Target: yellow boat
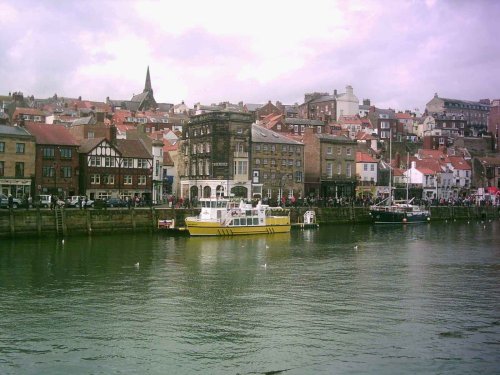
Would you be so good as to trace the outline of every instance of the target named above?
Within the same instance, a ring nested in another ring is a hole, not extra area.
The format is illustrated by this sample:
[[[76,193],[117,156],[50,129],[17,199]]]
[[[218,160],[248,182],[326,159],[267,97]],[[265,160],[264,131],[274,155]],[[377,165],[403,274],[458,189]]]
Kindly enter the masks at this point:
[[[289,212],[279,207],[271,207],[264,205],[259,201],[255,207],[243,201],[238,203],[224,198],[218,199],[200,198],[201,211],[199,215],[195,217],[188,217],[185,219],[186,227],[190,235],[195,236],[224,236],[258,234],[264,234],[285,233],[290,232],[290,221]]]

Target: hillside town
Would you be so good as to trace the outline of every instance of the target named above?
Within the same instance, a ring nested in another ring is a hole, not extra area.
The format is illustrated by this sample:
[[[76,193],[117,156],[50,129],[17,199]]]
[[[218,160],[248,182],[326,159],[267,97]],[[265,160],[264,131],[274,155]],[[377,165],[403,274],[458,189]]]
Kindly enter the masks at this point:
[[[440,97],[438,93],[430,93],[425,110],[381,108],[369,99],[359,100],[350,84],[340,91],[305,93],[303,103],[284,103],[270,100],[266,103],[222,102],[217,104],[197,103],[191,108],[184,103],[159,103],[155,98],[148,66],[143,92],[127,99],[107,98],[102,102],[79,97],[34,98],[17,91],[0,94],[0,193],[35,205],[45,195],[57,196],[62,201],[78,195],[94,201],[114,198],[151,205],[166,204],[175,206],[195,204],[202,197],[230,197],[262,200],[271,204],[368,205],[387,196],[393,187],[395,196],[407,194],[428,205],[500,204],[500,156],[499,151],[500,99],[481,99],[473,101]]]

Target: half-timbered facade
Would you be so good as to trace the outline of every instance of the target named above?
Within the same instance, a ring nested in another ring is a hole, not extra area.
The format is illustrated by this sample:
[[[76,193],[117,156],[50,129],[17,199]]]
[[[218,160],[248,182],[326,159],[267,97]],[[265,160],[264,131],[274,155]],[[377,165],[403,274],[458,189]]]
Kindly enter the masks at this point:
[[[111,142],[105,138],[89,139],[84,141],[79,149],[80,159],[80,183],[81,191],[91,199],[107,199],[111,197],[130,198],[139,197],[145,201],[150,202],[152,193],[152,183],[153,159],[151,154],[140,140],[125,140],[121,139]]]

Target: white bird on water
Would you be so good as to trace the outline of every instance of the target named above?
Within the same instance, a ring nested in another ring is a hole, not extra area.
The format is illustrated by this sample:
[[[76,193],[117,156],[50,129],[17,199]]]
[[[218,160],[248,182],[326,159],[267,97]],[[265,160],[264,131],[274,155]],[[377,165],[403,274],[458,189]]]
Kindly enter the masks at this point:
[[[139,268],[140,265],[138,261],[137,264],[136,262],[134,266],[136,267],[134,268]]]
[[[355,245],[354,248],[356,251],[358,249],[358,245]]]
[[[269,247],[266,243],[266,249],[269,249]]]

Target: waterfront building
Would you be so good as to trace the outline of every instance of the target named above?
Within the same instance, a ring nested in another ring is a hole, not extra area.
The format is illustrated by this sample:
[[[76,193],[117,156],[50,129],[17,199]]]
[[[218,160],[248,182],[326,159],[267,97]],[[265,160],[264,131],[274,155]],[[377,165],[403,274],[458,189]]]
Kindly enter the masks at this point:
[[[457,119],[462,116],[467,122],[467,127],[465,130],[465,136],[471,136],[478,137],[487,132],[488,122],[488,117],[490,109],[490,103],[488,99],[477,101],[469,101],[457,99],[443,98],[439,97],[436,92],[434,96],[426,105],[426,112],[429,114],[445,114],[448,116],[455,116]]]
[[[453,186],[455,198],[461,196],[465,193],[466,194],[470,191],[472,179],[472,167],[470,163],[465,160],[462,156],[447,156],[445,160],[449,168],[453,174]]]
[[[36,138],[36,145],[35,172],[34,178],[36,196],[43,194],[54,194],[61,198],[65,198],[71,196],[80,195],[78,182],[79,174],[79,163],[78,150],[79,144],[66,127],[62,125],[46,124],[27,122],[25,125],[26,130]]]
[[[35,174],[35,138],[24,127],[5,125],[0,125],[0,192],[6,195],[10,194],[15,197],[20,199],[26,196],[32,196],[33,192],[33,182]]]
[[[220,196],[232,196],[250,199],[252,195],[252,190],[249,165],[251,130],[253,117],[250,113],[226,111],[216,111],[193,116],[183,131],[181,151],[183,160],[178,165],[181,178],[181,198],[188,198],[192,201],[202,197],[206,198]]]
[[[491,133],[495,140],[494,147],[495,152],[500,152],[500,99],[495,99],[491,101],[490,112],[488,122],[488,131]]]
[[[141,139],[117,139],[112,135],[111,139],[103,138],[93,138],[82,141],[79,151],[80,171],[79,178],[80,191],[92,200],[99,199],[105,200],[111,197],[129,198],[138,197],[149,203],[152,199],[152,191],[153,157]]]
[[[283,113],[280,109],[269,100],[266,104],[258,108],[255,112],[256,116],[255,115],[255,120],[260,120],[270,115],[282,115]]]
[[[371,155],[365,152],[357,151],[356,154],[356,174],[360,185],[366,185],[371,186],[377,184],[378,165],[378,161],[374,159]]]
[[[314,133],[312,129],[306,129],[303,139],[305,146],[305,192],[307,196],[317,197],[348,198],[354,197],[355,192],[356,178],[355,167],[356,169],[355,157],[357,141],[349,139],[348,137]]]
[[[253,124],[252,129],[251,169],[252,177],[252,198],[262,198],[276,203],[282,201],[283,198],[293,201],[298,198],[304,197],[304,144],[279,133],[270,130],[264,127]]]
[[[495,187],[500,189],[500,156],[489,156],[487,157],[477,157],[473,158],[473,178],[475,187],[480,187],[484,188],[489,187]]]

